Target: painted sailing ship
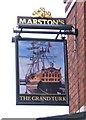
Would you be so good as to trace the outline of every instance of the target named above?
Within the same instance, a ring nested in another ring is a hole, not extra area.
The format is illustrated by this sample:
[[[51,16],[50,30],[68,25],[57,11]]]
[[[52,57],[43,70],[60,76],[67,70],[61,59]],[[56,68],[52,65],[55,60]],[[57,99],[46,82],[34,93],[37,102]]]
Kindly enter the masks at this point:
[[[61,82],[62,78],[61,72],[61,68],[57,69],[56,67],[55,69],[54,62],[54,58],[58,56],[56,56],[50,55],[50,48],[52,47],[50,43],[51,42],[38,42],[32,41],[31,46],[27,48],[28,50],[31,54],[31,56],[29,58],[30,63],[28,64],[29,66],[29,70],[25,76],[26,86],[26,93],[29,94],[43,93],[44,94],[63,94],[64,92],[64,86]],[[46,65],[46,61],[50,63],[48,63]]]

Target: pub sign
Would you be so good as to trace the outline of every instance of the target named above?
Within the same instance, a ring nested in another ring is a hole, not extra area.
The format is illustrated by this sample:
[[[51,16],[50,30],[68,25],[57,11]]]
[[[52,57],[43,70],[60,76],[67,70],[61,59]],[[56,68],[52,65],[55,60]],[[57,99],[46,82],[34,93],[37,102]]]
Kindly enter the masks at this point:
[[[41,38],[33,38],[33,35],[30,39],[28,36],[28,39],[22,39],[22,37],[17,38],[15,42],[16,50],[16,104],[19,105],[68,105],[68,86],[67,67],[67,44],[66,40],[56,40],[51,38],[47,39]],[[43,18],[18,16],[17,19],[17,23],[18,25],[23,24],[56,24],[54,25],[62,24],[62,25],[66,24],[65,21],[65,19],[61,18]]]

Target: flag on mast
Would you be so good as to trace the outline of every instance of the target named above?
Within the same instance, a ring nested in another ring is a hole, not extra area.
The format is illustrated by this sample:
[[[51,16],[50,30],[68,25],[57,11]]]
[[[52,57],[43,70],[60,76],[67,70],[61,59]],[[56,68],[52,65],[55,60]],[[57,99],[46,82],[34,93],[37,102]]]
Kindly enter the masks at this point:
[[[50,53],[50,49],[51,45],[49,41],[48,43],[48,47],[47,52]]]

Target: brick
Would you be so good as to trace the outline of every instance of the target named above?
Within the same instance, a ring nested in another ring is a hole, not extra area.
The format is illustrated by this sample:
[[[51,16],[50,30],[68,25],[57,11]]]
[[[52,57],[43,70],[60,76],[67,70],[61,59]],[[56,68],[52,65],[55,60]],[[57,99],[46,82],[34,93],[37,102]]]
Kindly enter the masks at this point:
[[[86,68],[86,13],[83,12],[86,11],[86,2],[85,4],[80,2],[81,3],[76,3],[66,20],[67,24],[70,24],[74,26],[74,22],[75,10],[77,10],[76,14],[77,20],[77,26],[78,30],[79,34],[78,32],[77,45],[77,50],[78,51],[74,52],[74,36],[69,35],[67,40],[68,44],[68,71],[69,87],[69,99],[70,97],[69,105],[69,109],[70,113],[74,112],[78,112],[77,111],[79,107],[80,104],[80,107],[86,103],[86,74],[85,76]],[[67,9],[69,6],[68,4]],[[77,55],[78,53],[78,57]],[[79,87],[78,85],[79,83]]]

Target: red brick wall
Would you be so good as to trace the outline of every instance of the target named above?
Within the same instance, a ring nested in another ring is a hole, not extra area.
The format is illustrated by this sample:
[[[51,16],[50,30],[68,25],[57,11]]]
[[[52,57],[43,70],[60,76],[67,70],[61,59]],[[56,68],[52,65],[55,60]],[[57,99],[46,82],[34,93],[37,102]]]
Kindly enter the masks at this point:
[[[85,14],[86,8],[86,3],[81,2],[77,2],[67,17],[67,24],[72,24],[74,27],[74,16],[76,16],[76,22],[78,30],[77,45],[76,49],[74,49],[74,38],[75,40],[74,36],[68,36],[68,71],[69,87],[69,109],[70,113],[75,112],[77,112],[79,109],[80,108],[86,103],[86,26],[86,22],[85,17],[86,19],[86,12]]]

